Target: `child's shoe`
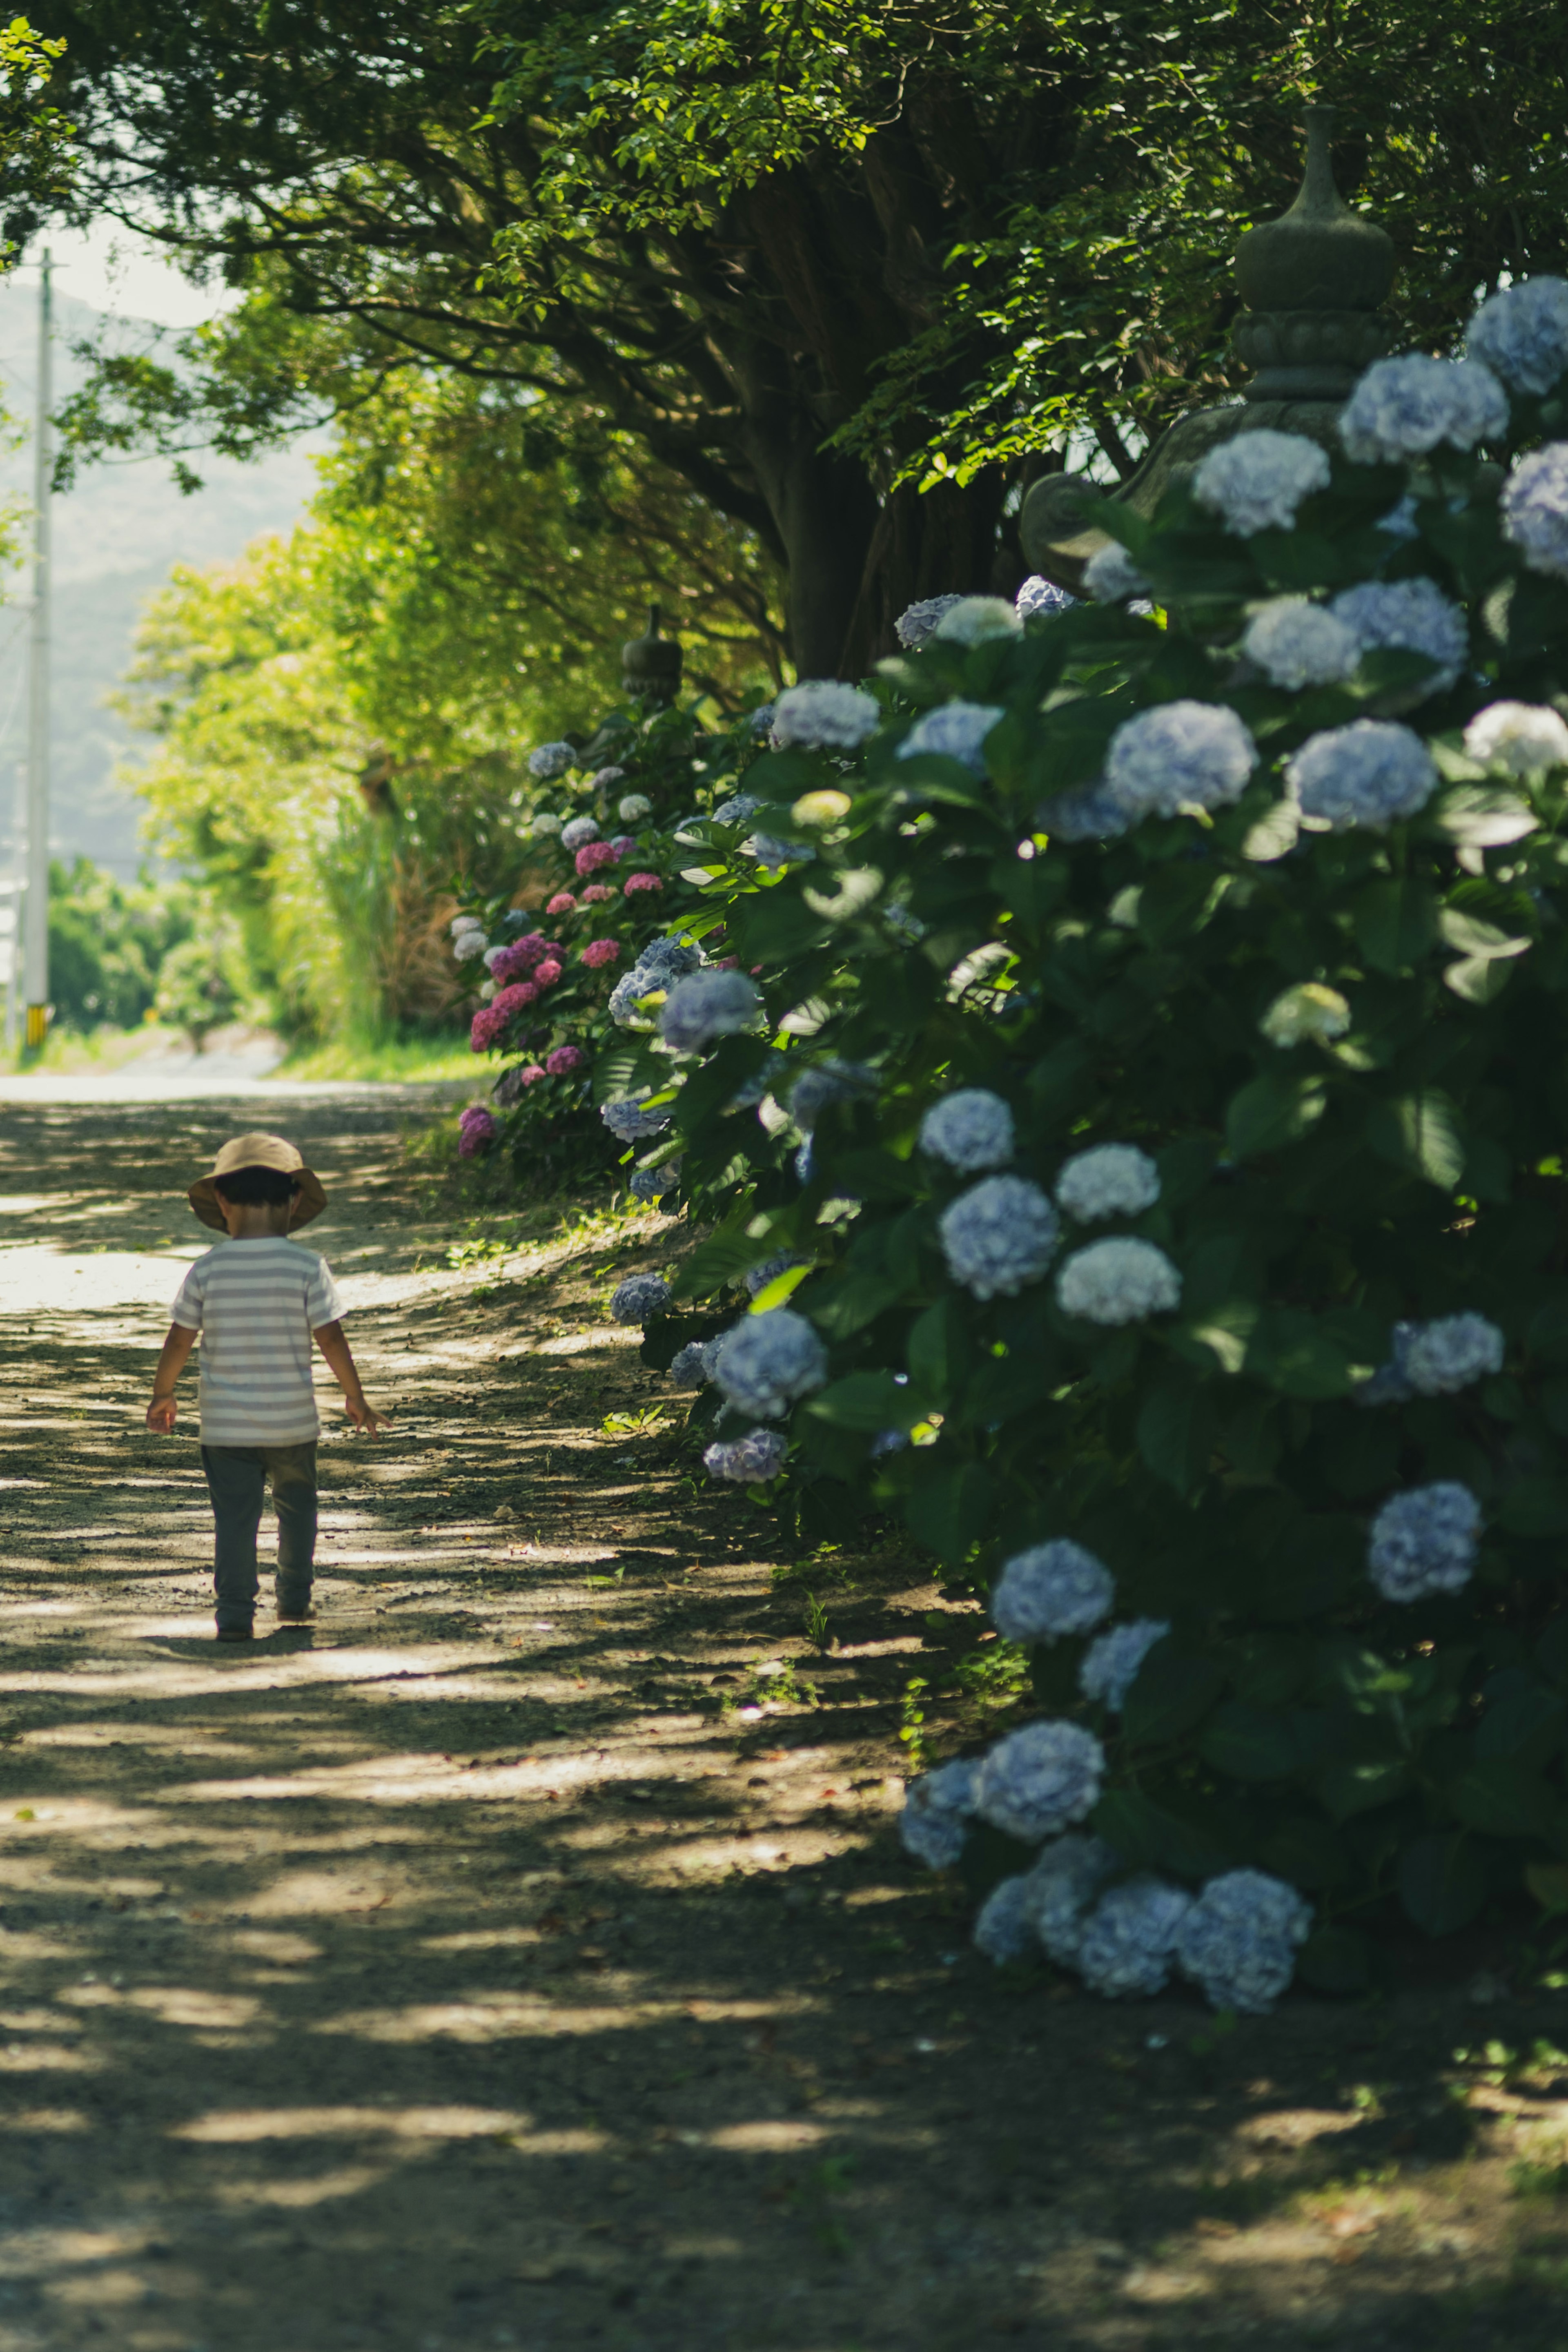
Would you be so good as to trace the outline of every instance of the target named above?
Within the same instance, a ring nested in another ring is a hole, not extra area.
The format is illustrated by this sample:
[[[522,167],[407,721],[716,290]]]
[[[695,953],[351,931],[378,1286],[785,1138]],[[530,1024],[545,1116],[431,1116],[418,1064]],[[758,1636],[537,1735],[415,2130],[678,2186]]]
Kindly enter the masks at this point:
[[[220,1641],[238,1642],[252,1640],[254,1633],[253,1624],[249,1620],[243,1622],[225,1624],[220,1622],[216,1628],[216,1638]]]

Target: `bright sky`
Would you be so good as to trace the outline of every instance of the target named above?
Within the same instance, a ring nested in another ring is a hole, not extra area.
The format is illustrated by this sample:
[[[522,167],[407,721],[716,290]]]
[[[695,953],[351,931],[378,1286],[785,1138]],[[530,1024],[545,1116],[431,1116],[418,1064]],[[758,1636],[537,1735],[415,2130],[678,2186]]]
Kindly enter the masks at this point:
[[[37,284],[38,249],[47,242],[52,253],[55,289],[99,310],[182,329],[198,324],[230,305],[235,298],[228,288],[215,287],[204,290],[192,286],[162,257],[158,248],[111,221],[101,221],[86,232],[56,228],[36,241],[12,281],[25,285]]]

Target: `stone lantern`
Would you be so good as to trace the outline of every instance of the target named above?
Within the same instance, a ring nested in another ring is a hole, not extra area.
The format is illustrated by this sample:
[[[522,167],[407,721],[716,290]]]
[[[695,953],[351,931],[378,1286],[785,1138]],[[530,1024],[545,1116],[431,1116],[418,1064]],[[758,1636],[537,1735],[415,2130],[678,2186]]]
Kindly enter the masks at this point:
[[[624,692],[655,704],[669,705],[680,689],[684,662],[683,650],[678,640],[660,635],[660,606],[651,604],[647,633],[626,643],[622,649],[622,682]]]
[[[1307,159],[1302,188],[1285,215],[1244,233],[1236,250],[1236,279],[1245,306],[1230,327],[1232,344],[1240,359],[1258,373],[1239,398],[1183,415],[1148,451],[1134,476],[1109,494],[1077,478],[1051,475],[1032,486],[1020,515],[1020,540],[1031,570],[1078,593],[1085,562],[1109,538],[1093,521],[1094,509],[1110,499],[1149,517],[1178,470],[1190,468],[1210,447],[1239,432],[1264,427],[1291,432],[1335,447],[1337,418],[1360,373],[1392,345],[1395,325],[1381,310],[1396,269],[1394,247],[1385,232],[1345,205],[1334,184],[1329,148],[1333,108],[1306,108]]]

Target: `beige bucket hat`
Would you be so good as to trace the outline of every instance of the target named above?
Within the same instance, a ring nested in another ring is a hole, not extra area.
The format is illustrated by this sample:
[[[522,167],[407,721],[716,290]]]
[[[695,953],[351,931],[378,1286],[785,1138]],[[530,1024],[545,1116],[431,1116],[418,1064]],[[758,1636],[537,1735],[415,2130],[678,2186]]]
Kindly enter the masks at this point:
[[[211,1172],[189,1187],[188,1199],[194,1213],[207,1226],[221,1233],[227,1230],[216,1196],[216,1180],[246,1168],[263,1167],[298,1178],[297,1197],[290,1218],[290,1229],[306,1224],[324,1211],[328,1199],[317,1175],[306,1166],[298,1149],[284,1139],[266,1132],[252,1132],[229,1140],[220,1149]]]

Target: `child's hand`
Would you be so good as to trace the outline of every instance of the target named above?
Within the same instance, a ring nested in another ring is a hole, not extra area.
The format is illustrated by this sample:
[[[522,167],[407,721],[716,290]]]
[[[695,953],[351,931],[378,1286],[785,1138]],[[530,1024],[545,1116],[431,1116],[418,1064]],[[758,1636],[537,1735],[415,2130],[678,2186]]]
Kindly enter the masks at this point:
[[[370,1405],[362,1394],[351,1395],[345,1396],[344,1411],[353,1424],[356,1432],[370,1435],[372,1439],[379,1438],[383,1427],[390,1425],[391,1416],[378,1415]]]
[[[152,1433],[170,1434],[174,1431],[177,1415],[177,1402],[172,1396],[162,1398],[154,1397],[146,1412],[146,1426]]]

